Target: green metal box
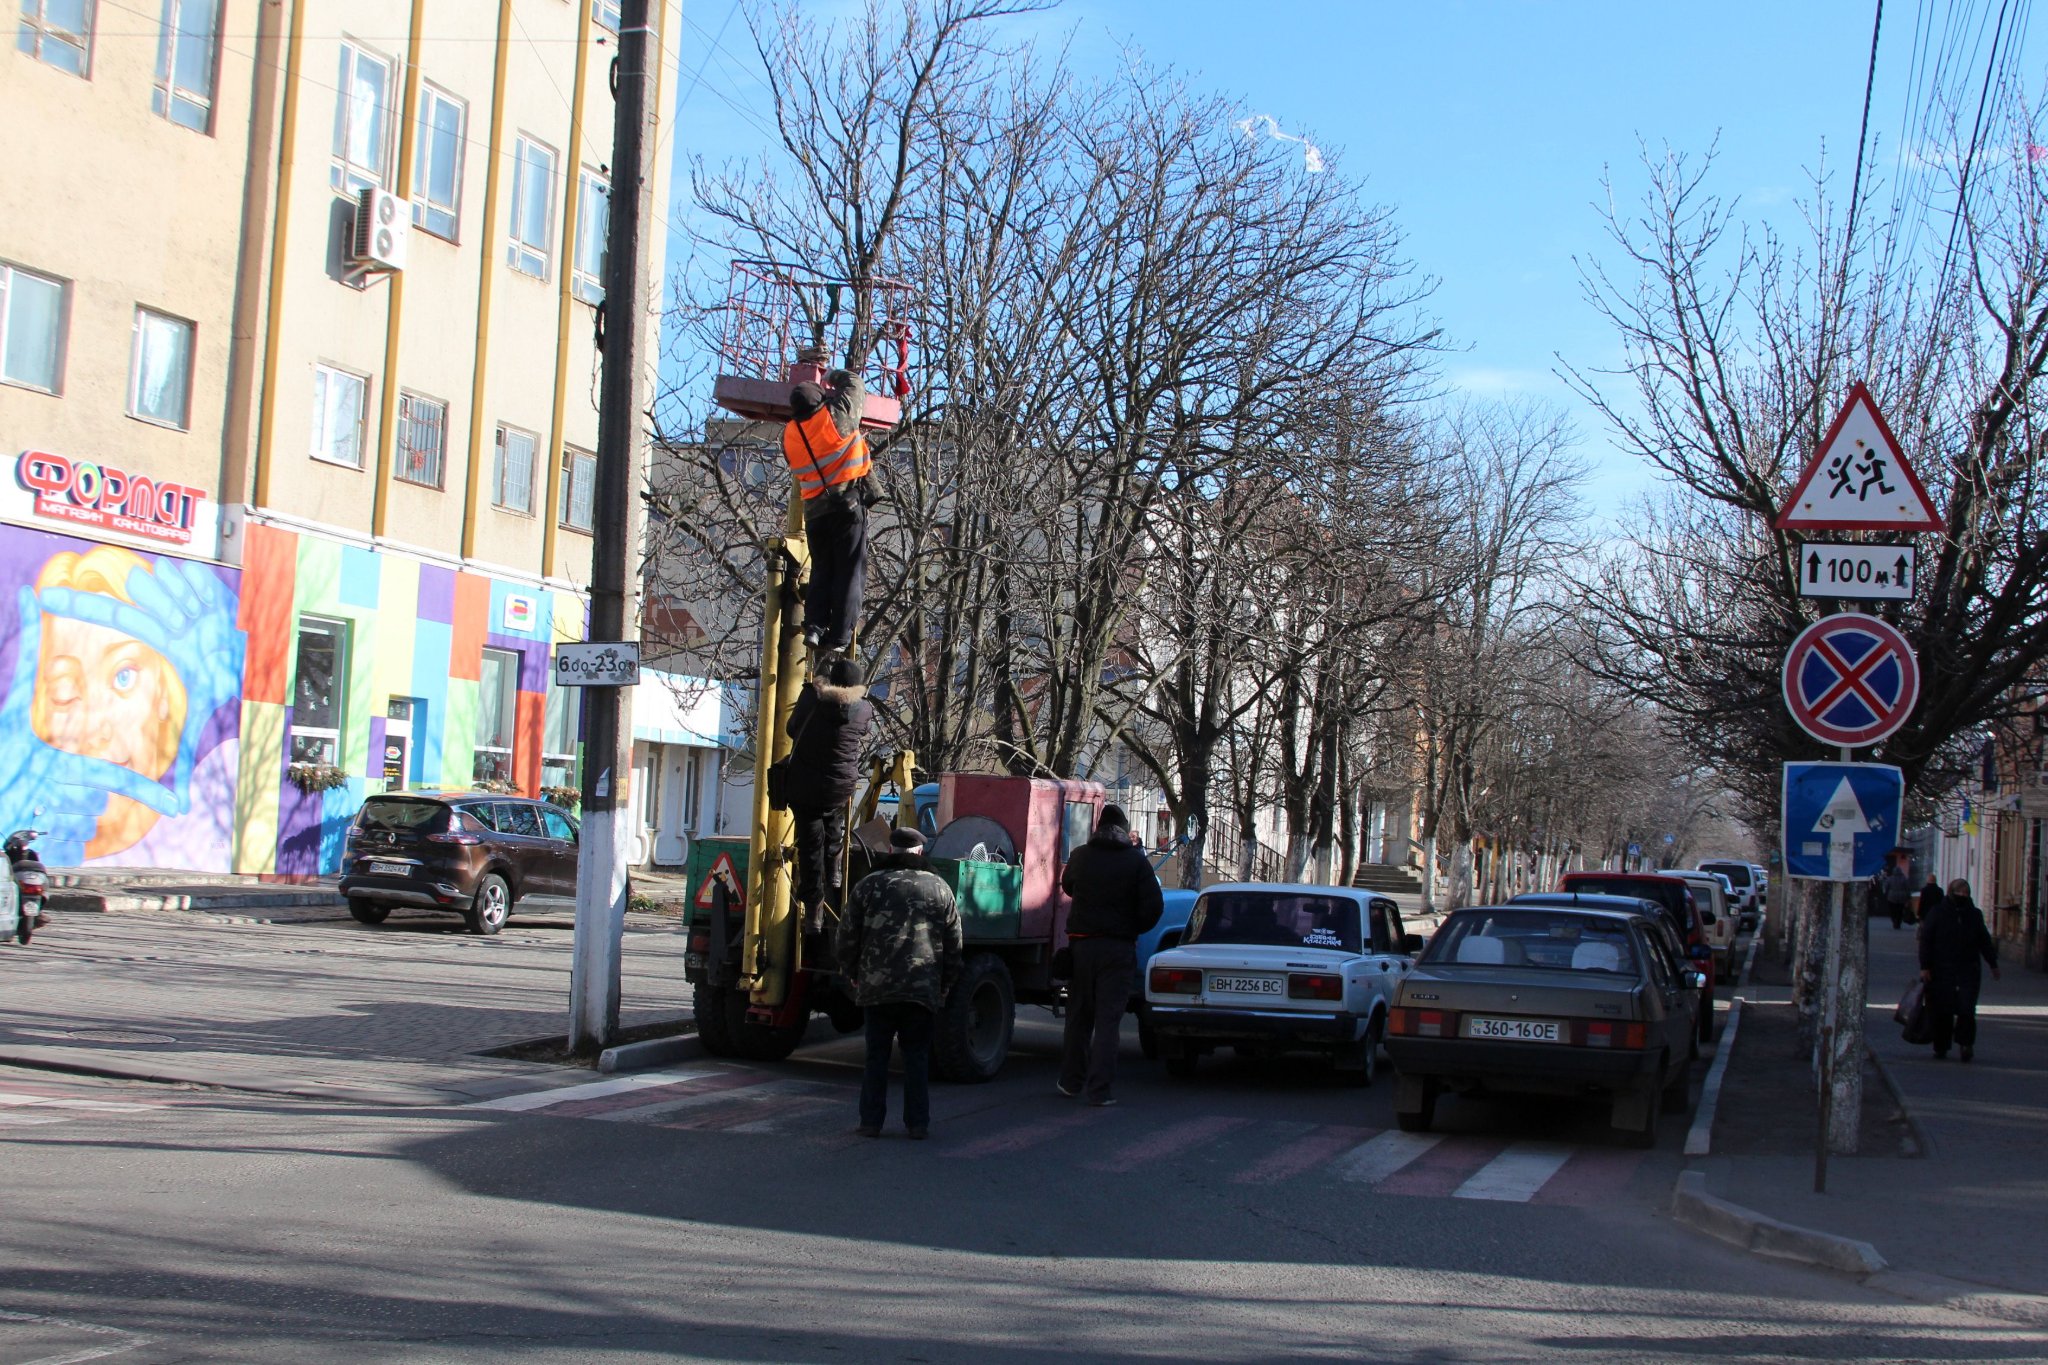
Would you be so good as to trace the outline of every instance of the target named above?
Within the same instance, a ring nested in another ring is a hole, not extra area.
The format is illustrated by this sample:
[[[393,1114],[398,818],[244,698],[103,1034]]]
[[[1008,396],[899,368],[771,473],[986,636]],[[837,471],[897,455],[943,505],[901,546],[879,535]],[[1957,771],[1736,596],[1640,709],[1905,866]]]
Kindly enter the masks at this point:
[[[953,890],[967,941],[1016,940],[1022,936],[1022,869],[1011,864],[954,859],[936,858],[930,860],[933,869]]]

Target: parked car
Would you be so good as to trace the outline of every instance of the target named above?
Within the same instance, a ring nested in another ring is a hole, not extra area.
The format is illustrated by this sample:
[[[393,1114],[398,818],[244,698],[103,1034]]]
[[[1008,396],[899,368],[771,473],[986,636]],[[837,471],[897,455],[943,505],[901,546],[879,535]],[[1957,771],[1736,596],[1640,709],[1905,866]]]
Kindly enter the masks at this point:
[[[1767,883],[1759,868],[1749,863],[1726,859],[1709,859],[1700,861],[1697,870],[1726,876],[1735,889],[1739,898],[1737,908],[1741,928],[1754,931],[1762,906],[1763,891]]]
[[[1662,1112],[1687,1110],[1705,978],[1670,952],[1670,939],[1640,913],[1584,906],[1518,904],[1456,910],[1443,921],[1414,968],[1401,980],[1390,1016],[1386,1047],[1398,1073],[1394,1112],[1402,1131],[1427,1131],[1442,1093],[1585,1095],[1600,1097],[1611,1106],[1611,1122],[1633,1146],[1652,1147]]]
[[[1526,905],[1607,910],[1634,915],[1644,920],[1650,930],[1661,938],[1673,959],[1683,962],[1688,958],[1686,946],[1677,933],[1664,907],[1656,901],[1634,896],[1582,891],[1526,892],[1507,902],[1511,906]]]
[[[1685,881],[1693,888],[1714,960],[1715,979],[1734,976],[1733,954],[1739,926],[1738,917],[1728,897],[1728,881],[1717,873],[1679,870],[1672,873]]]
[[[1559,890],[1580,890],[1649,898],[1664,906],[1675,930],[1686,945],[1686,955],[1707,977],[1704,1000],[1699,1023],[1702,1041],[1711,1041],[1716,978],[1713,966],[1713,951],[1691,887],[1682,878],[1666,873],[1635,873],[1612,871],[1583,871],[1564,874]]]
[[[1409,969],[1422,941],[1404,931],[1394,900],[1357,888],[1260,883],[1223,883],[1200,892],[1179,945],[1154,954],[1146,974],[1146,1017],[1171,1075],[1192,1076],[1203,1055],[1227,1044],[1240,1054],[1323,1053],[1355,1084],[1372,1084],[1392,993]]]
[[[461,913],[473,933],[493,935],[503,927],[515,905],[530,900],[573,905],[576,887],[578,826],[569,813],[544,801],[478,792],[373,795],[366,801],[348,830],[340,887],[354,918],[367,925],[381,924],[396,905]]]

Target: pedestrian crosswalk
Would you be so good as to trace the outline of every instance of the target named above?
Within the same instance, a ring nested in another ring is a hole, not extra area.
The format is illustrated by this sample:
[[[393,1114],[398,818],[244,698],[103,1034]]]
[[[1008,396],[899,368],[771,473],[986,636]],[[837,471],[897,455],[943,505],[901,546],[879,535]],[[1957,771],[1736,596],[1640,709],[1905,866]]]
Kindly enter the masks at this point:
[[[162,1105],[96,1097],[91,1094],[59,1087],[9,1083],[6,1089],[0,1089],[0,1140],[21,1135],[20,1130],[31,1130],[93,1118],[148,1115],[160,1109]]]
[[[1108,1110],[1057,1106],[1048,1098],[1044,1105],[1028,1102],[967,1108],[957,1115],[935,1114],[933,1155],[948,1162],[988,1162],[1041,1154],[1101,1174],[1124,1174],[1154,1168],[1199,1166],[1226,1184],[1261,1187],[1308,1179],[1379,1195],[1447,1198],[1546,1205],[1586,1206],[1613,1199],[1631,1184],[1644,1154],[1612,1147],[1473,1135],[1426,1133],[1229,1114],[1151,1115],[1134,1106]],[[770,1133],[793,1139],[843,1140],[852,1121],[852,1086],[725,1063],[706,1063],[485,1100],[465,1108],[721,1133]]]

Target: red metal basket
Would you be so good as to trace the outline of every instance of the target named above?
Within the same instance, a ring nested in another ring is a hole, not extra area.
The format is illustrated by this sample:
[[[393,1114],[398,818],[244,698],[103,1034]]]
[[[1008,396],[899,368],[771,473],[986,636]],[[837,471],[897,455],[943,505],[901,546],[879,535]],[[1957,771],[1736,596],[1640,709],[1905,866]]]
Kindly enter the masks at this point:
[[[796,382],[820,382],[836,358],[844,358],[864,310],[874,341],[862,373],[868,390],[862,425],[879,431],[895,427],[911,389],[910,364],[915,333],[908,316],[911,288],[900,280],[877,278],[862,285],[771,260],[740,260],[732,265],[713,396],[719,407],[754,420],[783,422],[790,416],[788,392]],[[798,358],[813,347],[821,347],[826,364]]]

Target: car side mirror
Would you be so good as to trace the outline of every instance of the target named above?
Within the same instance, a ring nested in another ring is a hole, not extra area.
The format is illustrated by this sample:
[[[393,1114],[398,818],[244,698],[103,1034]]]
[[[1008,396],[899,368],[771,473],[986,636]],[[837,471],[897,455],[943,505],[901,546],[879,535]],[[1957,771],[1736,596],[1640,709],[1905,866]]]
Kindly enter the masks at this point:
[[[1707,979],[1704,973],[1697,971],[1687,972],[1688,983],[1693,990],[1705,990],[1707,983]]]
[[[1403,935],[1401,941],[1401,952],[1406,955],[1418,954],[1423,950],[1424,942],[1420,934],[1410,932]]]

